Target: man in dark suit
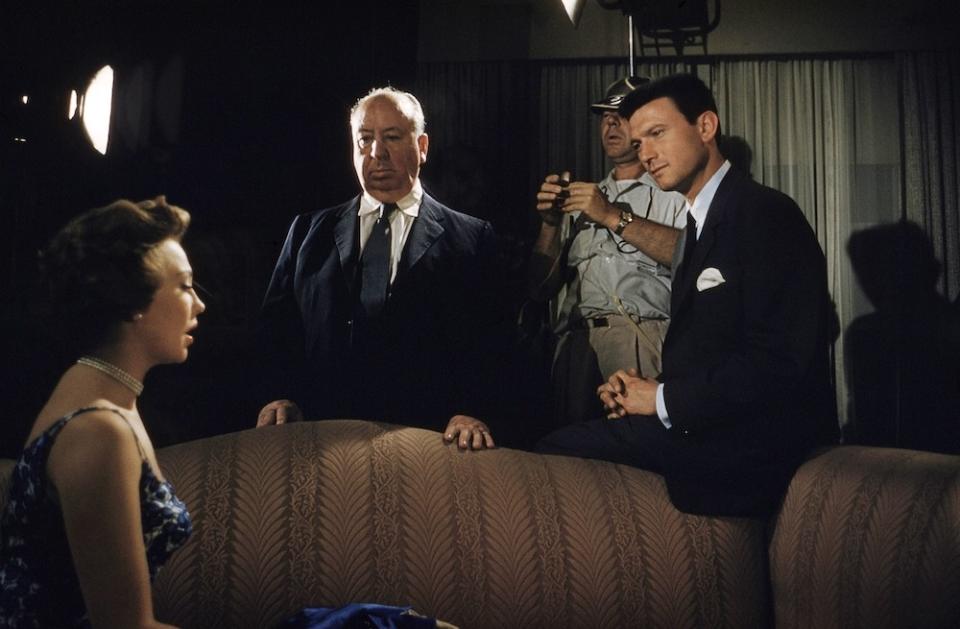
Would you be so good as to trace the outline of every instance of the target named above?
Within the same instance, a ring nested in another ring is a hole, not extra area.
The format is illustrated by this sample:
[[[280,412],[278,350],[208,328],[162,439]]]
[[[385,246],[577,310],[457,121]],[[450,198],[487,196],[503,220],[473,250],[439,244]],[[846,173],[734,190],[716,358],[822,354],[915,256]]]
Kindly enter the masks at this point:
[[[794,470],[816,444],[836,440],[838,433],[829,369],[831,306],[826,283],[825,261],[813,231],[793,200],[733,169],[717,149],[721,126],[711,91],[694,75],[673,75],[642,86],[625,98],[619,113],[630,121],[631,136],[647,169],[663,190],[677,190],[688,199],[688,227],[674,248],[670,327],[663,348],[663,369],[659,381],[620,371],[598,390],[608,418],[554,432],[539,443],[542,451],[611,460],[663,473],[673,505],[686,512],[711,515],[763,515],[775,509]]]
[[[390,88],[379,88],[360,99],[351,111],[354,165],[363,193],[342,205],[298,216],[291,226],[266,293],[261,316],[261,330],[266,339],[274,390],[289,397],[268,403],[259,414],[257,426],[293,421],[303,418],[364,418],[445,430],[444,438],[464,448],[478,449],[495,446],[488,426],[477,418],[490,395],[486,369],[496,358],[491,290],[494,237],[490,224],[447,208],[424,192],[418,177],[429,146],[421,105],[413,95]]]

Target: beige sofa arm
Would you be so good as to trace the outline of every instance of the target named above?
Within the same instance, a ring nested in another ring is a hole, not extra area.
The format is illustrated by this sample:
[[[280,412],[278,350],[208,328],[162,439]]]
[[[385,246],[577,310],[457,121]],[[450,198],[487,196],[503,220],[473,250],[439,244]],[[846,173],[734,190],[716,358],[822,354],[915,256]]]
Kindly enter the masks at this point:
[[[960,457],[905,450],[848,446],[831,449],[806,462],[795,475],[778,518],[770,549],[772,587],[777,629],[804,628],[929,628],[960,627]]]

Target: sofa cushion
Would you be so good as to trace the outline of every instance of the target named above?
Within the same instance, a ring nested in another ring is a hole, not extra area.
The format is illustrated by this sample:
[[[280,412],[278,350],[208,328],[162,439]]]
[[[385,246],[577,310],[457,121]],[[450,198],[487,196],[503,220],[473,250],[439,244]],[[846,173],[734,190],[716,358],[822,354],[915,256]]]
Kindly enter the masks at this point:
[[[354,601],[413,606],[417,611],[465,627],[754,627],[766,625],[768,606],[763,523],[751,520],[682,515],[670,505],[661,476],[615,464],[502,449],[465,453],[442,444],[440,433],[371,422],[339,420],[292,424],[228,434],[159,450],[161,466],[194,515],[195,535],[166,566],[155,585],[156,612],[162,620],[187,627],[268,627],[305,606],[339,606]]]
[[[960,627],[960,457],[905,450],[849,446],[831,449],[806,462],[794,476],[777,520],[770,548],[771,576],[777,628],[931,628]]]

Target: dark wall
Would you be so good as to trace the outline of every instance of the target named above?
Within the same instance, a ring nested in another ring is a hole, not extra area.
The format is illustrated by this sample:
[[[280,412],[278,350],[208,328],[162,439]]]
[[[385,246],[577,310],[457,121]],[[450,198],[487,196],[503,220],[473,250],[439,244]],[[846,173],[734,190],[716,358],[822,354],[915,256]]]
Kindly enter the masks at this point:
[[[417,1],[331,0],[287,8],[235,8],[219,3],[139,3],[136,9],[26,6],[5,9],[0,31],[5,50],[0,69],[0,205],[6,225],[0,237],[3,340],[1,456],[14,454],[47,393],[70,358],[58,354],[36,314],[36,251],[70,216],[120,197],[140,199],[162,194],[193,213],[193,225],[186,244],[199,282],[213,291],[188,365],[158,368],[150,374],[140,409],[154,423],[157,445],[251,426],[260,402],[256,388],[255,363],[250,337],[257,308],[289,221],[297,213],[329,205],[354,195],[358,189],[352,169],[346,111],[354,101],[374,85],[412,86],[416,73]],[[111,143],[105,157],[92,150],[77,122],[66,119],[69,88],[83,88],[96,69],[109,62],[116,71]],[[27,106],[19,102],[22,93],[31,96]]]

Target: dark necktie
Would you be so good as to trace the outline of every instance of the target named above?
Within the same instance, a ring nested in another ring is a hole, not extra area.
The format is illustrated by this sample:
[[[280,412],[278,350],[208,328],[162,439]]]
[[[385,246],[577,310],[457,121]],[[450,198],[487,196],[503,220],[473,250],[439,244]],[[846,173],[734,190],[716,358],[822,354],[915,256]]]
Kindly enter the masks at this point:
[[[390,224],[390,216],[397,207],[396,204],[389,203],[383,205],[381,213],[375,223],[366,243],[360,259],[361,273],[360,305],[368,318],[377,318],[382,311],[386,301],[390,279],[390,255],[391,247]]]
[[[687,217],[687,225],[685,233],[685,240],[683,256],[681,263],[681,273],[685,275],[689,272],[689,265],[692,259],[692,255],[696,245],[697,239],[697,225],[692,213],[688,212]]]

